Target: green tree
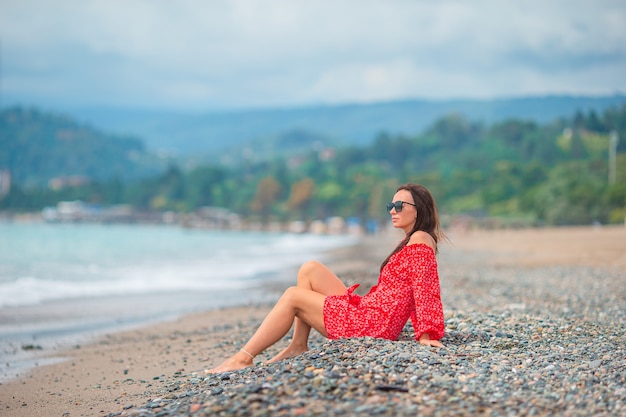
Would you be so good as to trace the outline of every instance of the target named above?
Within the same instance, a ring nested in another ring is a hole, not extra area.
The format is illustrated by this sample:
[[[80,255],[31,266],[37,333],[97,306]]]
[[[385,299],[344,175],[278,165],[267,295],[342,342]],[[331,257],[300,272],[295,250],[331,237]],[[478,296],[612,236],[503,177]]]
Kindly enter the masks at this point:
[[[608,220],[608,209],[603,191],[602,180],[590,169],[589,164],[582,162],[573,162],[555,167],[549,174],[549,180],[536,189],[532,194],[532,200],[525,203],[530,204],[540,219],[549,224],[558,225],[589,224],[594,221],[604,222]]]
[[[228,176],[225,170],[220,168],[209,166],[203,166],[192,170],[187,176],[187,193],[186,197],[187,205],[194,208],[206,206],[219,206],[226,203],[223,199],[224,193],[224,184]]]
[[[480,137],[482,132],[482,127],[478,124],[471,123],[462,116],[458,114],[451,114],[436,121],[426,132],[426,136],[433,136],[439,139],[441,147],[446,150],[456,150],[477,141]]]
[[[346,204],[341,204],[345,198],[344,189],[341,183],[334,180],[328,180],[316,187],[314,193],[314,204],[315,209],[314,213],[317,218],[325,218],[334,214],[339,214],[342,208]]]

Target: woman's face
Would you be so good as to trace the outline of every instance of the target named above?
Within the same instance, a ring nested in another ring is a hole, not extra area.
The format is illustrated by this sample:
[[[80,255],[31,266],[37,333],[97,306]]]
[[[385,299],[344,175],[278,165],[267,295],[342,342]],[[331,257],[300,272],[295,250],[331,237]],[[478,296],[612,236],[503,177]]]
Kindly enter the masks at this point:
[[[402,210],[399,212],[396,211],[395,207],[390,210],[391,219],[394,227],[402,229],[408,234],[413,229],[417,216],[417,212],[414,202],[412,195],[408,190],[399,190],[394,196],[392,202],[401,201],[411,204],[402,204]]]

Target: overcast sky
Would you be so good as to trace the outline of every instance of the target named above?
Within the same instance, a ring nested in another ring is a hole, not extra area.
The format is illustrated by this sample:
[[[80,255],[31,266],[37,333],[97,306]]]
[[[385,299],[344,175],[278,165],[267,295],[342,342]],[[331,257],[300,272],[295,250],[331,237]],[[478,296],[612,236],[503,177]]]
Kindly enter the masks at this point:
[[[38,0],[0,0],[0,105],[23,104],[51,107],[114,106],[192,110],[301,106],[401,99],[492,98],[549,94],[579,94],[600,95],[626,92],[626,1],[622,0],[374,0]]]

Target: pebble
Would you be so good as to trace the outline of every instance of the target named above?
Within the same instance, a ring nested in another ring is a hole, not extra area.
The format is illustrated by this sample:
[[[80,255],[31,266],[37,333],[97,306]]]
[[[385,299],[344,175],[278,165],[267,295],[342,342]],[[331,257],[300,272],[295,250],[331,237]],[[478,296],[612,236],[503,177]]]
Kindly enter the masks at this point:
[[[364,338],[329,341],[312,332],[309,352],[279,363],[263,365],[204,378],[194,373],[162,376],[166,384],[160,397],[130,410],[125,410],[115,415],[144,417],[205,416],[416,416],[484,415],[497,416],[523,415],[534,416],[626,416],[626,374],[625,313],[622,302],[626,297],[626,273],[581,267],[520,268],[490,267],[475,261],[469,269],[463,255],[440,257],[439,262],[447,332],[440,349],[423,346],[413,340],[412,329],[409,321],[398,341]],[[229,347],[242,344],[256,328],[251,324],[238,327]],[[367,279],[376,280],[374,273]],[[355,281],[364,282],[361,275]]]

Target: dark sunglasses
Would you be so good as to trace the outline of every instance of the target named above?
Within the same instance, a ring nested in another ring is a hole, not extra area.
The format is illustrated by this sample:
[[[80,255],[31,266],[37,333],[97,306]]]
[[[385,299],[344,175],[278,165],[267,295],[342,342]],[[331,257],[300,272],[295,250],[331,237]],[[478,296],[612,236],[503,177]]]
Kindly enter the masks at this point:
[[[391,211],[393,208],[398,213],[402,211],[403,207],[403,204],[408,204],[413,206],[416,207],[416,205],[415,204],[403,201],[397,201],[393,203],[390,202],[386,204],[387,211]]]

